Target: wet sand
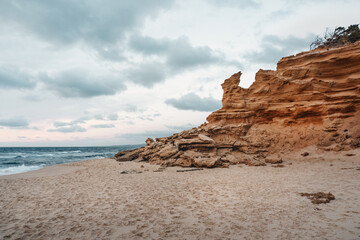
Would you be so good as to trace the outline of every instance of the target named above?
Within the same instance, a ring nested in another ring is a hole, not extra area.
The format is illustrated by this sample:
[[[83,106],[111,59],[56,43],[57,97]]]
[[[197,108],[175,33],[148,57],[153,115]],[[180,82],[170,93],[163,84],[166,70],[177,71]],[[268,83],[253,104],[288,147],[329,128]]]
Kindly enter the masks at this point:
[[[5,239],[360,239],[360,150],[351,152],[329,153],[321,156],[291,157],[285,160],[283,168],[274,168],[269,164],[263,167],[252,167],[241,165],[234,165],[229,168],[205,169],[201,171],[185,172],[177,172],[180,168],[176,167],[158,171],[159,166],[133,162],[119,163],[112,159],[100,159],[53,166],[31,172],[0,177],[0,238]],[[300,196],[301,192],[311,193],[320,191],[333,193],[336,199],[327,204],[314,205],[308,198]],[[129,174],[121,174],[125,170]],[[350,153],[355,156],[345,156]]]

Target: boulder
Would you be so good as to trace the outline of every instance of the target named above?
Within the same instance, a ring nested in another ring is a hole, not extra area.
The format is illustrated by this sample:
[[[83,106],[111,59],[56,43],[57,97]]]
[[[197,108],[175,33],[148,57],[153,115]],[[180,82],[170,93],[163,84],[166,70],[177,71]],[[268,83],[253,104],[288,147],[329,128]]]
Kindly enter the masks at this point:
[[[219,157],[209,157],[211,158],[203,157],[197,157],[199,158],[195,158],[193,164],[196,167],[201,167],[212,168],[216,166],[221,166],[220,159]]]
[[[198,136],[200,140],[205,142],[208,143],[215,143],[215,141],[211,138],[203,134],[199,134]]]
[[[147,138],[145,142],[147,146],[148,145],[152,145],[150,144],[154,143],[154,140],[151,138]]]

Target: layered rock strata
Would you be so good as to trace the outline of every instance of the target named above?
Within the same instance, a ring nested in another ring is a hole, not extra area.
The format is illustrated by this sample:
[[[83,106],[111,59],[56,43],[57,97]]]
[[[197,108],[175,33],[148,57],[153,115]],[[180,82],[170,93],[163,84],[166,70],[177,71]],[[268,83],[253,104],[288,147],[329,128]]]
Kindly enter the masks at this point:
[[[360,147],[360,41],[343,47],[328,49],[318,49],[283,58],[278,62],[276,71],[268,70],[259,70],[256,75],[254,83],[247,89],[239,87],[241,72],[237,73],[225,80],[222,86],[224,91],[221,109],[211,114],[207,117],[208,122],[196,128],[178,133],[166,138],[150,139],[146,140],[146,146],[135,150],[120,152],[115,155],[116,160],[121,161],[138,160],[167,166],[200,167],[225,167],[230,164],[245,163],[249,165],[263,165],[267,163],[279,163],[282,156],[293,151],[302,149],[312,145],[323,151],[344,151]]]

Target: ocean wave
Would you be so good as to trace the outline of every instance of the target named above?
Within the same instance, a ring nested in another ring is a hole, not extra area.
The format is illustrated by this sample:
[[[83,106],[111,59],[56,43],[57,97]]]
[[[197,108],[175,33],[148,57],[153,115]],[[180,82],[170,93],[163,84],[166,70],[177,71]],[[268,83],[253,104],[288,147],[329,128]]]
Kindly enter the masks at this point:
[[[45,166],[44,164],[38,165],[27,166],[23,164],[24,165],[15,166],[4,168],[0,168],[0,176],[4,175],[8,175],[13,174],[25,172],[39,169]]]
[[[80,150],[76,150],[72,151],[62,151],[54,152],[57,154],[68,154],[79,153],[83,152]]]
[[[51,153],[42,153],[40,154],[30,154],[27,156],[36,157],[51,157],[55,155]]]
[[[120,146],[98,147],[50,147],[8,148],[0,147],[0,175],[5,175],[35,170],[45,166],[92,159],[111,157],[121,150],[125,150],[136,147],[135,145],[133,146]]]
[[[17,161],[13,161],[9,160],[11,161],[8,161],[4,162],[6,161],[1,162],[1,164],[6,166],[7,165],[14,165],[12,166],[17,165],[20,163]]]
[[[81,153],[83,151],[79,150],[74,150],[76,151],[70,151],[67,153]]]

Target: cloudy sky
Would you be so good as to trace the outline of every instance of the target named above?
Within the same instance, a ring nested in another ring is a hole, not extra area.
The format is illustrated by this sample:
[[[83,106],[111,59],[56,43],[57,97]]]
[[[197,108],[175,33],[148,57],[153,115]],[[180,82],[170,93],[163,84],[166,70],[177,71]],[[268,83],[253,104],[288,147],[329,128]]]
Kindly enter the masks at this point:
[[[199,125],[204,122],[208,113],[221,108],[222,90],[220,84],[233,73],[242,71],[241,87],[250,87],[257,69],[276,69],[276,63],[281,57],[309,49],[309,45],[316,35],[322,35],[327,27],[346,26],[359,23],[360,1],[356,0],[302,0],[287,1],[283,0],[262,1],[258,0],[143,0],[136,1],[116,0],[0,0],[0,146],[80,146],[134,144],[143,143],[148,136],[154,137],[167,136],[173,133]]]

